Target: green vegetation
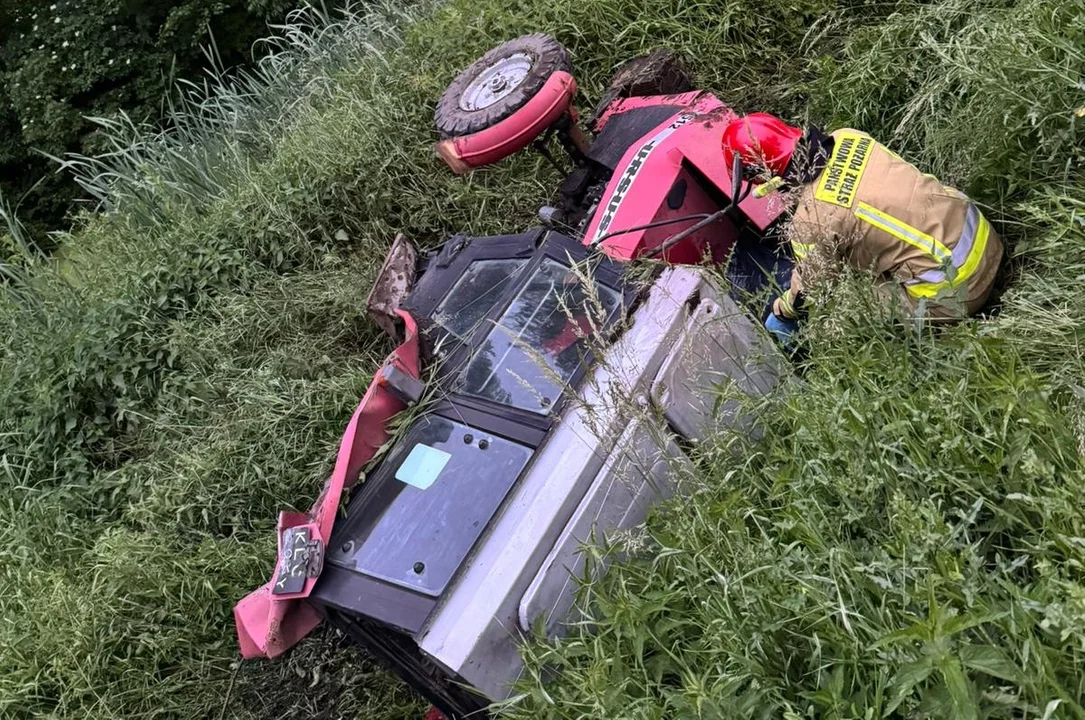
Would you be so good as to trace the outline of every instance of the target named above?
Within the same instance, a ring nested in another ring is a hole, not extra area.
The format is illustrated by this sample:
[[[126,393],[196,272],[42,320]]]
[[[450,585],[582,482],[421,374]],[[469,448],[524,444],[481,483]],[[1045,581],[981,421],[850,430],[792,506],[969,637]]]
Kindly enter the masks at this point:
[[[41,248],[52,247],[45,232],[65,227],[65,214],[74,210],[80,189],[68,175],[55,173],[55,164],[43,154],[62,157],[69,152],[96,154],[106,150],[107,137],[89,118],[109,118],[125,112],[136,123],[158,123],[168,115],[167,91],[178,77],[202,85],[206,71],[217,73],[250,60],[254,42],[267,34],[267,22],[278,22],[296,4],[288,0],[213,1],[205,0],[157,0],[149,2],[126,0],[6,0],[0,8],[0,191],[11,206],[18,206],[20,218]],[[215,39],[214,55],[204,55],[209,34]]]
[[[546,165],[527,155],[462,180],[445,173],[430,152],[432,105],[453,73],[500,40],[531,31],[551,31],[572,49],[585,99],[595,98],[619,62],[660,45],[682,51],[705,85],[739,108],[864,128],[986,203],[1015,256],[1000,315],[941,332],[899,327],[873,309],[867,284],[842,276],[814,316],[802,379],[760,403],[765,434],[755,445],[731,436],[699,451],[695,498],[655,514],[640,552],[591,589],[596,631],[531,649],[533,670],[555,663],[564,669],[550,685],[525,680],[511,717],[633,717],[828,716],[1079,717],[1085,714],[1085,513],[1085,395],[1082,344],[1085,321],[1085,188],[1081,177],[1085,6],[1082,0],[940,0],[876,4],[825,0],[689,2],[453,0],[392,10],[378,5],[330,24],[314,12],[295,14],[280,44],[249,73],[189,95],[173,132],[147,136],[113,125],[110,157],[71,166],[109,210],[62,240],[61,260],[3,264],[0,427],[0,579],[0,714],[13,717],[307,717],[318,707],[332,716],[411,717],[418,707],[409,694],[325,633],[279,663],[231,666],[236,658],[230,609],[271,567],[275,511],[310,504],[327,473],[343,425],[386,347],[360,309],[365,292],[395,230],[431,245],[454,231],[490,232],[525,226],[556,183]]]

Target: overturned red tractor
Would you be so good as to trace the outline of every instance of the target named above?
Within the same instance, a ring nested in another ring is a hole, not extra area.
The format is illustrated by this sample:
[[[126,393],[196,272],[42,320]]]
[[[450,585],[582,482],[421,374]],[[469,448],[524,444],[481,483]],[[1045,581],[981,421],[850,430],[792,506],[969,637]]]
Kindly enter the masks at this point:
[[[243,655],[277,657],[325,618],[379,658],[450,718],[464,717],[508,696],[523,667],[518,647],[534,629],[557,635],[575,614],[578,579],[603,573],[605,563],[588,564],[580,548],[641,524],[651,506],[681,489],[687,448],[729,425],[746,422],[733,402],[720,402],[719,387],[729,384],[754,395],[774,386],[785,363],[759,324],[769,286],[788,274],[792,261],[772,235],[782,208],[777,201],[743,192],[741,166],[726,164],[720,134],[735,114],[715,95],[693,89],[678,61],[662,51],[622,67],[596,110],[582,123],[574,106],[576,88],[566,50],[549,36],[529,35],[495,48],[459,76],[441,98],[436,115],[439,155],[458,174],[533,146],[564,171],[555,202],[539,211],[541,226],[494,237],[455,236],[424,256],[398,238],[368,303],[375,319],[402,342],[377,373],[346,429],[332,475],[311,511],[279,516],[279,559],[270,582],[241,601],[234,612]],[[627,260],[662,259],[632,278]],[[561,145],[567,158],[554,158],[551,139]],[[727,272],[704,270],[704,264],[723,265]]]

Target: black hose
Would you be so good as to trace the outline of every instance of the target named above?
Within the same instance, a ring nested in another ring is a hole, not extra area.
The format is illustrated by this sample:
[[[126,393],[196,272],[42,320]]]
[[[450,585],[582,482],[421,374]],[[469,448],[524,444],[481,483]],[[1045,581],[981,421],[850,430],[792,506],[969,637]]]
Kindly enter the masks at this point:
[[[696,232],[713,223],[718,221],[727,215],[736,205],[730,204],[725,208],[709,215],[694,225],[672,236],[658,246],[647,253],[643,257],[651,258],[661,254],[678,243]]]
[[[704,213],[697,213],[684,216],[657,221],[642,225],[634,226],[604,234],[592,242],[593,246],[601,243],[606,240],[619,235],[651,229],[658,227],[685,222],[697,219],[706,219],[712,216],[712,214]]]

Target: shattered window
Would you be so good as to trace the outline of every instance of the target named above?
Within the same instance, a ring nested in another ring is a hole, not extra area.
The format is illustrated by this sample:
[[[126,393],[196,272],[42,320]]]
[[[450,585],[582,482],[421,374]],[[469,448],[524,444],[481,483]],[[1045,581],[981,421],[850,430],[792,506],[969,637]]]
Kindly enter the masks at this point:
[[[536,270],[470,360],[461,378],[464,393],[540,414],[547,414],[588,352],[588,336],[602,327],[620,303],[620,296],[616,291],[596,283],[557,261],[546,259]]]
[[[436,309],[435,321],[452,334],[464,340],[501,296],[517,272],[529,260],[525,259],[500,259],[496,260],[481,260],[471,263]]]

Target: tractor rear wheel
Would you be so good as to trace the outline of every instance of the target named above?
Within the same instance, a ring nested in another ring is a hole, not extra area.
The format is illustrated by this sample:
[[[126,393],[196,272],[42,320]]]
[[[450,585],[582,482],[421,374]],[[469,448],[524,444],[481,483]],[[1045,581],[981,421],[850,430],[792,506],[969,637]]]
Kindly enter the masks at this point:
[[[571,72],[571,62],[568,51],[553,37],[543,34],[531,34],[512,40],[492,49],[453,80],[443,94],[437,106],[434,122],[442,139],[464,136],[481,131],[509,117],[522,107],[542,88],[553,73],[559,71]]]
[[[594,128],[596,120],[603,115],[613,101],[620,98],[681,94],[696,89],[690,72],[680,57],[667,49],[658,49],[646,55],[635,58],[624,63],[613,75],[605,92],[588,121],[589,128]]]

